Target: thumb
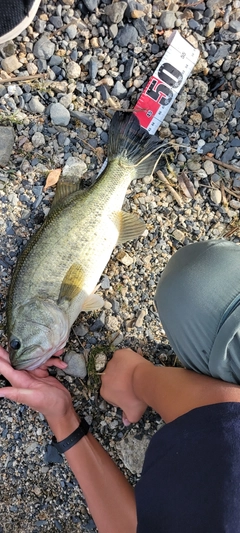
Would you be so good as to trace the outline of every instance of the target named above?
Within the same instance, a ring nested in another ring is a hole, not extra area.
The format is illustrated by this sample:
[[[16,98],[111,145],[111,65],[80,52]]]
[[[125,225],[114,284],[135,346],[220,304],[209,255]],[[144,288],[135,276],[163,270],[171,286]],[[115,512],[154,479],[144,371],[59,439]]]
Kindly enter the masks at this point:
[[[122,421],[124,425],[125,426],[129,426],[131,423],[128,419],[125,413],[123,411],[122,416]]]

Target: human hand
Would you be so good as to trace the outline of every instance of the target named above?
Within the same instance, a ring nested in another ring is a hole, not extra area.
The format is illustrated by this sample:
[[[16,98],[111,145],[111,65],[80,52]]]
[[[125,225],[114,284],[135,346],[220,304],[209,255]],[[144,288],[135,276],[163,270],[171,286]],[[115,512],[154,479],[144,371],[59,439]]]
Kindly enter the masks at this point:
[[[108,402],[119,407],[123,410],[123,416],[122,416],[124,425],[128,425],[132,422],[137,422],[141,417],[147,408],[147,404],[137,397],[134,390],[133,381],[134,373],[138,365],[147,365],[151,364],[140,355],[127,347],[116,351],[107,366],[101,377],[102,381],[102,385],[100,391],[101,396]]]
[[[61,418],[65,416],[72,407],[71,395],[68,391],[56,378],[49,376],[48,367],[53,365],[62,369],[66,368],[67,364],[55,357],[50,358],[43,366],[32,371],[20,370],[14,370],[10,363],[8,353],[0,346],[0,373],[11,383],[12,387],[6,387],[0,388],[0,397],[5,397],[18,403],[22,403],[27,405],[33,409],[40,412],[49,420],[53,418]]]

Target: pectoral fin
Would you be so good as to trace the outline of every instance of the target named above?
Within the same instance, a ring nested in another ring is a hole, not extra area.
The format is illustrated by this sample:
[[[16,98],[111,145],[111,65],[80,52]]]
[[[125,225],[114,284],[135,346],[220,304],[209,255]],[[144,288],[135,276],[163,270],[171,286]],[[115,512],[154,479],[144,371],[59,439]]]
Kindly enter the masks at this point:
[[[82,265],[76,264],[71,265],[64,278],[61,286],[58,300],[58,304],[62,300],[67,300],[71,301],[78,295],[82,288],[84,282],[85,274],[81,266]]]
[[[96,294],[92,294],[88,296],[83,305],[82,310],[83,311],[93,311],[93,310],[101,308],[104,304],[104,302],[101,296]]]
[[[135,214],[122,211],[116,214],[120,220],[120,229],[119,236],[117,244],[121,244],[127,241],[135,239],[142,235],[146,228],[144,222],[138,218]]]

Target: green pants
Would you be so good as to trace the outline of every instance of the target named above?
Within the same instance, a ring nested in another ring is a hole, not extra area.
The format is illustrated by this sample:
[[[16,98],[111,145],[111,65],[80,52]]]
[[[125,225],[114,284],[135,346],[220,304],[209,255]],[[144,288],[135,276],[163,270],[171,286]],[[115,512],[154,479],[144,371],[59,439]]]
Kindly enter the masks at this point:
[[[240,245],[223,240],[210,240],[189,245],[176,252],[163,272],[156,291],[155,301],[162,324],[170,343],[176,354],[185,367],[229,382],[240,384]]]

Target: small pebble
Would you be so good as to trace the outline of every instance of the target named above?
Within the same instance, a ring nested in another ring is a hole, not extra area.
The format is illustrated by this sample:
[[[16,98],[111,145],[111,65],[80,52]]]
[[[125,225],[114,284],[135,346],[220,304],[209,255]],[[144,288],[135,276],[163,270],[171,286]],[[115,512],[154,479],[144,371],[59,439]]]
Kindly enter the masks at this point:
[[[39,59],[43,59],[47,60],[51,58],[51,57],[54,53],[55,49],[55,44],[51,41],[45,36],[43,36],[36,42],[33,48],[33,54]]]
[[[160,18],[160,24],[164,30],[167,29],[173,29],[175,25],[176,19],[176,17],[173,11],[163,11]]]
[[[32,113],[43,114],[45,110],[45,106],[41,103],[39,97],[37,96],[33,96],[29,102],[29,108]]]
[[[9,74],[22,67],[22,63],[19,62],[16,55],[11,55],[13,56],[5,57],[7,58],[1,60],[1,65],[3,70],[7,72]]]
[[[105,353],[103,352],[99,352],[95,357],[95,368],[96,372],[103,372],[103,371],[105,368],[107,361],[107,357]]]
[[[141,328],[143,324],[144,317],[145,317],[147,313],[146,309],[142,309],[140,312],[140,313],[137,318],[136,323],[135,322],[136,327]]]
[[[222,197],[221,192],[219,189],[212,189],[210,192],[210,196],[212,201],[216,204],[219,205],[221,202]]]
[[[106,317],[106,329],[113,332],[118,331],[119,327],[119,323],[117,318],[111,315]]]
[[[121,81],[117,81],[112,90],[111,93],[112,96],[116,96],[117,98],[122,99],[126,97],[127,91],[125,87],[124,86]]]
[[[206,170],[207,175],[211,175],[214,174],[215,170],[215,167],[212,161],[208,160],[204,161],[203,165],[205,172]]]
[[[117,36],[115,40],[116,44],[117,44],[121,47],[127,46],[129,44],[136,44],[138,41],[138,33],[135,27],[128,24],[127,24],[119,30]]]
[[[70,61],[67,65],[66,72],[68,80],[69,79],[77,79],[80,77],[81,69],[81,68],[79,64],[73,61]]]
[[[108,276],[106,275],[104,275],[102,280],[101,283],[101,288],[104,289],[109,289],[110,287],[110,281]]]
[[[239,210],[240,208],[240,201],[233,199],[231,200],[230,200],[229,204],[231,208]]]
[[[117,256],[118,261],[126,266],[129,266],[133,264],[133,258],[126,253],[127,252],[121,251],[117,254],[116,258]]]
[[[176,228],[173,232],[173,235],[176,240],[180,242],[183,242],[185,238],[185,233],[180,230]]]
[[[70,115],[69,111],[61,104],[59,103],[55,103],[51,105],[50,110],[50,116],[53,123],[53,124],[61,126],[66,126],[69,124],[70,120]]]
[[[75,38],[77,34],[77,26],[75,24],[71,24],[66,28],[66,32],[71,40],[75,39]]]
[[[32,139],[31,140],[34,147],[37,148],[45,144],[45,138],[43,134],[39,132],[36,132],[32,137]]]

